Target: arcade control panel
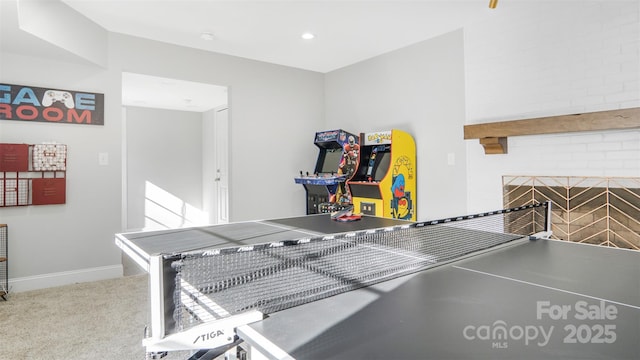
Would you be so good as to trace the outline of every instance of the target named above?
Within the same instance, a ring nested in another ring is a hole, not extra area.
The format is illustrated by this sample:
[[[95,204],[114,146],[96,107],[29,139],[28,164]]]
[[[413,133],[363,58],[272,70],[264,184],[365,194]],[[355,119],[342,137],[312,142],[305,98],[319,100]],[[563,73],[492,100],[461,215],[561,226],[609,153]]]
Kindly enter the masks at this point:
[[[353,205],[349,204],[343,204],[326,202],[324,203],[320,203],[318,207],[319,213],[333,213],[350,209],[353,209]]]
[[[331,198],[331,192],[326,189],[329,188],[335,190],[339,185],[347,180],[347,176],[334,173],[329,173],[311,174],[308,172],[304,173],[300,170],[300,176],[295,178],[295,183],[304,185],[307,191],[307,214],[330,213],[346,209],[351,204],[342,204],[335,201],[336,199]]]
[[[310,174],[307,171],[305,176],[301,170],[300,172],[300,176],[295,178],[294,179],[297,184],[322,185],[335,185],[346,181],[346,175],[337,175],[334,173],[328,174]]]

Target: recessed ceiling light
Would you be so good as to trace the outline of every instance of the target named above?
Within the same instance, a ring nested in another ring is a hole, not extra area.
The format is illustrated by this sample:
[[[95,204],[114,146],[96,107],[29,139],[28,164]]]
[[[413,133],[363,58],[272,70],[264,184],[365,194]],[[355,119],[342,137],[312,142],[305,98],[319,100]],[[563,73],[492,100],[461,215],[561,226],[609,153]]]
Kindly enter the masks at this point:
[[[301,35],[302,39],[309,40],[314,39],[315,37],[314,33],[306,32]]]
[[[209,32],[202,32],[200,36],[200,38],[207,41],[211,41],[215,38],[213,33]]]

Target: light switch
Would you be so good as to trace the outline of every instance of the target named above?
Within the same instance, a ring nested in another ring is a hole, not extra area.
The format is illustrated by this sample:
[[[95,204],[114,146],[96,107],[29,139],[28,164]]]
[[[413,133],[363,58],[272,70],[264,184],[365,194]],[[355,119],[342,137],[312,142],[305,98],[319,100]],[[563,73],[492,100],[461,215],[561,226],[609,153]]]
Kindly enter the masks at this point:
[[[455,153],[448,153],[447,156],[447,164],[450,166],[454,166],[455,164]]]
[[[109,154],[106,152],[100,152],[98,155],[99,165],[103,166],[107,166],[109,162]]]

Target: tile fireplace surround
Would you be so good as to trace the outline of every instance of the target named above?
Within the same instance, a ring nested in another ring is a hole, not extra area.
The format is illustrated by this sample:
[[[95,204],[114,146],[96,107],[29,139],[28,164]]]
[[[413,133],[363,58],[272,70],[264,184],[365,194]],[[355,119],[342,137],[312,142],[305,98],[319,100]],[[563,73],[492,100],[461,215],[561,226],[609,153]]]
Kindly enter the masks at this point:
[[[503,207],[508,208],[546,201],[552,201],[552,213],[551,217],[553,238],[569,241],[640,250],[640,178],[592,177],[542,176],[519,176],[505,175],[503,179]]]

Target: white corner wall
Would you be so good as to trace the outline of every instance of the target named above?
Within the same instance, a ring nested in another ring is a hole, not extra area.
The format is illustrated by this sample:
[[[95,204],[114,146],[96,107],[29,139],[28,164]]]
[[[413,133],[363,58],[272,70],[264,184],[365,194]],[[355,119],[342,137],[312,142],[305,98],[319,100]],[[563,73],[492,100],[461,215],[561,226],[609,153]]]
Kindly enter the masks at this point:
[[[102,27],[71,8],[62,2],[46,0],[21,0],[16,3],[20,29],[59,47],[79,57],[99,66],[106,67],[107,63],[107,40],[108,32]],[[7,11],[13,4],[7,4]]]
[[[640,3],[636,1],[537,2],[529,4],[501,2],[490,20],[465,27],[466,117],[469,124],[628,108],[640,106],[640,18]],[[628,130],[514,137],[508,138],[508,155],[486,155],[477,140],[467,140],[468,212],[476,212],[502,208],[501,176],[506,175],[606,176],[640,176],[640,130]]]
[[[466,212],[466,193],[465,144],[463,139],[464,111],[464,74],[463,31],[459,30],[373,58],[326,74],[325,89],[327,129],[340,128],[356,133],[395,129],[406,131],[415,138],[417,150],[417,219],[432,219],[458,215]]]

